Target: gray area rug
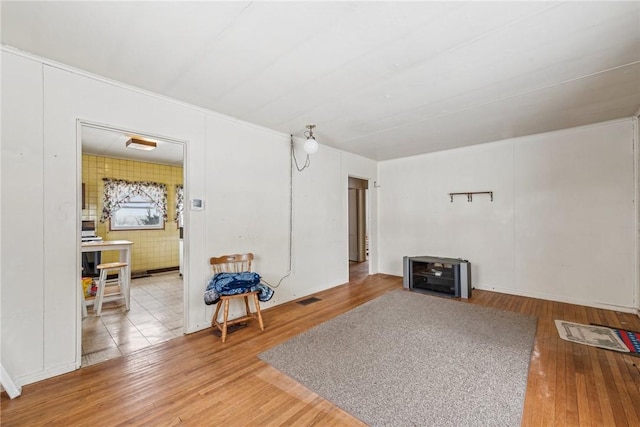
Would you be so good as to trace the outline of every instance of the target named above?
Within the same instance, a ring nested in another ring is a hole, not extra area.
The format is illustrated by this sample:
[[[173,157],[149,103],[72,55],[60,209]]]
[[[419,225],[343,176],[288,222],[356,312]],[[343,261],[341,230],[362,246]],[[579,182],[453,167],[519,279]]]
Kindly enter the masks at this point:
[[[259,355],[264,361],[371,426],[520,426],[531,351],[537,324],[537,318],[407,291],[397,290],[379,297],[297,336]]]

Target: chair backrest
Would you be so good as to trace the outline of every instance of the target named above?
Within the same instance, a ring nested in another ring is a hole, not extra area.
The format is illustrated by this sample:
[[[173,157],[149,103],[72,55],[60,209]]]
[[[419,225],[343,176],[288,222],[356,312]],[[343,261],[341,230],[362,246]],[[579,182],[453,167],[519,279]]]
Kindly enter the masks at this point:
[[[225,272],[235,273],[238,272],[246,272],[251,271],[251,263],[254,257],[252,253],[248,253],[244,254],[239,254],[225,255],[218,257],[214,257],[210,258],[210,262],[214,274]]]

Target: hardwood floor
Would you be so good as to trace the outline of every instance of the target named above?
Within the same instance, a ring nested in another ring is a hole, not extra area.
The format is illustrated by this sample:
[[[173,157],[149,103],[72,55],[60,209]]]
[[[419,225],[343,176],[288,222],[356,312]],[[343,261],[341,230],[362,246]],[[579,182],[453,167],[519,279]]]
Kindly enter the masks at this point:
[[[128,355],[34,384],[23,387],[22,396],[13,400],[2,394],[2,425],[105,425],[225,425],[229,426],[300,425],[364,425],[348,414],[255,357],[262,351],[276,345],[305,330],[389,291],[401,288],[402,278],[383,275],[373,275],[314,295],[322,300],[306,306],[292,302],[264,310],[265,332],[252,324],[229,335],[225,345],[210,329],[174,339]],[[640,319],[633,315],[567,304],[475,290],[468,303],[494,307],[537,316],[539,320],[529,373],[522,426],[640,426],[640,359],[618,353],[566,342],[559,339],[552,320],[557,318],[582,323],[600,323],[640,331]]]
[[[359,282],[367,278],[369,274],[369,265],[368,261],[359,262],[349,261],[349,282],[352,284]]]

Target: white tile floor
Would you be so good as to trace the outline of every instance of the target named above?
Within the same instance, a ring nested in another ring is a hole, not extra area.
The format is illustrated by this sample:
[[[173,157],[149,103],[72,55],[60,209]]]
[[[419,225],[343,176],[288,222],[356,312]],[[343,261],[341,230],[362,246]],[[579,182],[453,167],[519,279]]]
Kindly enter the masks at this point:
[[[130,353],[173,338],[183,334],[183,282],[178,272],[170,272],[132,280],[130,311],[125,311],[124,304],[113,302],[104,304],[101,317],[97,317],[92,308],[88,306],[88,317],[83,319],[82,334],[82,366],[87,366]]]

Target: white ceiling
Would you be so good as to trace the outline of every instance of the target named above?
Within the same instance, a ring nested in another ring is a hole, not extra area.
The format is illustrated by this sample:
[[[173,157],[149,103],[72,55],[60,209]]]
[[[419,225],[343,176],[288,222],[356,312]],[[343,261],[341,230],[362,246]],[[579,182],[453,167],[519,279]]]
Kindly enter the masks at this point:
[[[640,107],[640,1],[621,2],[119,2],[2,2],[1,20],[3,44],[202,107],[283,132],[301,136],[306,124],[315,123],[318,142],[378,160],[395,158],[565,128],[633,115]]]
[[[81,133],[83,154],[89,154],[106,157],[126,159],[147,162],[164,164],[181,167],[183,166],[184,152],[184,146],[180,143],[164,140],[160,138],[143,135],[98,127],[83,125]],[[140,139],[156,142],[156,148],[151,151],[144,151],[127,147],[125,142],[134,137]]]

